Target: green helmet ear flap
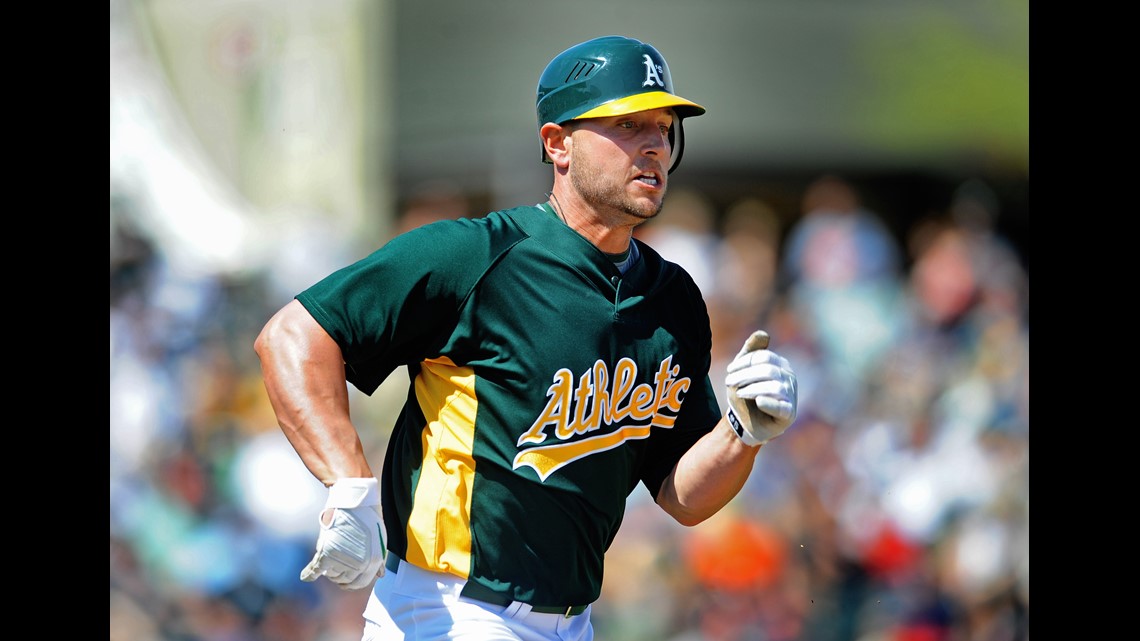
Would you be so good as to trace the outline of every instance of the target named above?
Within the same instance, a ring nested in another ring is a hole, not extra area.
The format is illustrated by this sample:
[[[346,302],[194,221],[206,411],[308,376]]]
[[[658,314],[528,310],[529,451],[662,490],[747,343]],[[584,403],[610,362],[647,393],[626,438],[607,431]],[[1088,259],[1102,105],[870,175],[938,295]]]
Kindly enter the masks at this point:
[[[668,174],[672,174],[679,166],[683,155],[684,147],[684,142],[683,119],[678,117],[669,131],[669,139],[672,152]]]
[[[705,114],[705,107],[675,94],[669,68],[662,55],[653,46],[634,39],[621,36],[603,36],[570,47],[552,59],[541,74],[537,88],[536,107],[539,127],[548,122],[560,124],[577,119],[614,116],[666,107],[674,109],[675,125],[670,131],[670,141],[674,150],[671,173],[679,163],[684,144],[681,122],[684,118]],[[550,162],[543,147],[541,157],[543,162]]]

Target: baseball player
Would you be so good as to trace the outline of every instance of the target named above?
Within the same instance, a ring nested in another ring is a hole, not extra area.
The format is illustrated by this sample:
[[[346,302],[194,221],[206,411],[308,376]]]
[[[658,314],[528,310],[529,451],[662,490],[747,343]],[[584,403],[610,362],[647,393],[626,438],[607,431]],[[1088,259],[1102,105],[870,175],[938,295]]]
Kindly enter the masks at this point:
[[[767,348],[767,334],[755,332],[727,369],[728,408],[720,410],[710,375],[711,330],[702,294],[684,270],[632,236],[633,229],[658,213],[683,146],[682,119],[704,114],[705,108],[675,94],[667,63],[655,47],[631,38],[610,35],[580,43],[555,56],[538,79],[537,113],[543,161],[552,165],[554,186],[543,201],[467,219],[434,222],[399,235],[367,257],[333,273],[300,293],[270,319],[256,340],[266,388],[281,427],[308,469],[329,488],[313,559],[300,573],[305,582],[324,577],[346,589],[373,588],[364,613],[364,640],[588,641],[594,637],[589,614],[602,586],[604,554],[619,530],[628,496],[640,482],[665,512],[684,525],[697,525],[727,504],[741,490],[762,444],[786,431],[796,417],[796,376],[785,359]],[[370,466],[350,415],[346,381],[369,395],[400,365],[409,371],[407,400],[394,425],[379,478]]]

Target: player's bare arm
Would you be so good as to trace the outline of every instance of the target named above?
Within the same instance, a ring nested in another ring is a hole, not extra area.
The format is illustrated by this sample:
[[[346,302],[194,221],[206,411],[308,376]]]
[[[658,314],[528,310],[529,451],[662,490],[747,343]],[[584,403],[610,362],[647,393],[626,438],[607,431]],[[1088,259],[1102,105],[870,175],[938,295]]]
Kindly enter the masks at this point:
[[[311,473],[328,487],[340,478],[365,478],[374,476],[364,455],[362,443],[351,421],[342,353],[338,345],[298,301],[294,300],[276,313],[267,323],[255,341],[255,350],[260,358],[265,387],[281,428]]]
[[[739,492],[751,471],[757,454],[763,444],[781,435],[795,421],[797,406],[797,379],[787,360],[769,349],[769,334],[761,330],[751,334],[735,358],[728,365],[725,379],[729,408],[713,430],[700,439],[678,462],[659,490],[657,504],[683,525],[695,525],[711,516],[725,505]]]
[[[727,420],[722,418],[715,428],[699,440],[678,462],[659,490],[657,502],[662,509],[682,525],[689,526],[697,525],[712,516],[729,502],[740,491],[751,472],[760,447],[746,445],[733,431]]]

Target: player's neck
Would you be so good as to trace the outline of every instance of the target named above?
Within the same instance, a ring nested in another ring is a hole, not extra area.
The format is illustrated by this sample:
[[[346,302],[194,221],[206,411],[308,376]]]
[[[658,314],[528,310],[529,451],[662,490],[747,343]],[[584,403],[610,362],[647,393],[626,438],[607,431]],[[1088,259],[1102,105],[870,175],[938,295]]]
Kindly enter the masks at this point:
[[[555,188],[550,197],[550,203],[556,214],[571,228],[607,254],[622,254],[628,250],[634,227],[643,222],[629,215],[607,216],[578,197]]]

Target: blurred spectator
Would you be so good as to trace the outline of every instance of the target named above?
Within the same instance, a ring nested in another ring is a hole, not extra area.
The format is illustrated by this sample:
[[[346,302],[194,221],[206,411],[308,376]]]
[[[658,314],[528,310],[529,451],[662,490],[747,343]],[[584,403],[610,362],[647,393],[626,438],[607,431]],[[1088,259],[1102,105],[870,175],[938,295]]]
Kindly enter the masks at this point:
[[[877,214],[865,208],[854,186],[844,178],[828,174],[815,179],[806,189],[801,202],[802,217],[793,225],[787,237],[782,266],[784,278],[793,283],[804,283],[827,288],[837,288],[862,282],[897,278],[901,265],[899,248],[890,231]]]
[[[716,211],[710,199],[704,194],[694,189],[671,189],[659,214],[645,224],[635,228],[634,235],[646,242],[665,258],[680,265],[688,271],[705,297],[710,297],[719,285],[715,277],[715,263],[720,241],[716,226]]]
[[[765,318],[773,302],[777,287],[781,233],[779,217],[769,203],[754,197],[747,197],[732,203],[726,211],[720,226],[721,239],[718,245],[720,251],[716,254],[715,268],[717,287],[712,293],[714,298],[730,312],[743,318],[748,327]],[[737,342],[743,342],[745,335]]]
[[[951,219],[970,239],[971,262],[974,266],[978,280],[980,303],[986,309],[997,308],[1008,314],[1020,314],[1028,311],[1029,299],[1028,278],[1021,259],[1010,241],[997,232],[997,222],[1000,215],[1000,203],[995,193],[984,181],[975,178],[964,181],[955,191],[950,208]]]
[[[765,201],[750,197],[738,200],[730,205],[719,225],[720,238],[712,255],[711,265],[714,287],[706,296],[713,333],[713,358],[711,372],[722,373],[754,328],[765,326],[776,292],[780,235],[779,221],[775,212]],[[714,382],[721,405],[725,406],[727,401],[722,380]],[[790,341],[781,336],[780,348],[782,354]]]
[[[471,215],[470,203],[464,194],[454,185],[445,182],[422,184],[414,190],[402,207],[398,216],[398,222],[393,236],[438,220],[466,218]]]
[[[809,185],[802,198],[803,215],[789,230],[781,266],[789,302],[817,348],[827,393],[816,397],[821,406],[811,409],[836,415],[843,414],[858,402],[857,396],[862,378],[896,336],[902,273],[901,250],[896,240],[877,214],[864,208],[854,186],[844,179],[833,175],[823,175]]]

